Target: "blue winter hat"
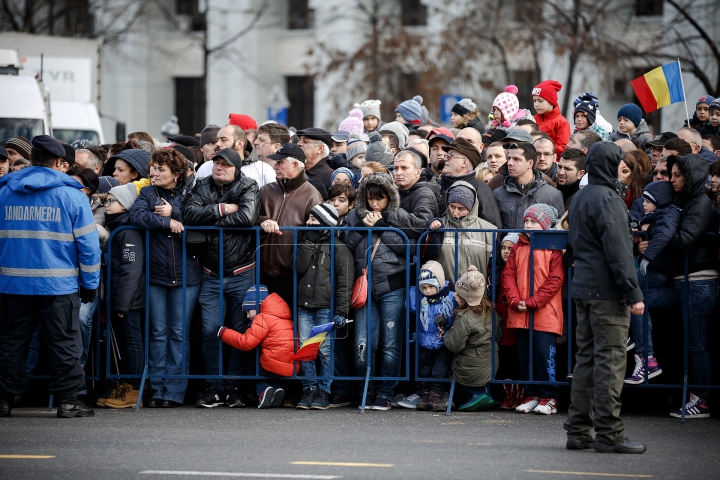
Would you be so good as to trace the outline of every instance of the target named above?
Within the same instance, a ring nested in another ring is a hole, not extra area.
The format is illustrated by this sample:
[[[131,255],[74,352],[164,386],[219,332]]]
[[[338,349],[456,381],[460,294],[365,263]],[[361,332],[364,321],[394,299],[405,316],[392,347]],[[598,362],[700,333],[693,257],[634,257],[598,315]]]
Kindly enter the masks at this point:
[[[245,311],[251,310],[255,310],[258,308],[258,304],[260,304],[266,299],[269,294],[266,286],[262,285],[259,285],[259,292],[255,286],[250,287],[246,293],[243,300],[242,309]]]
[[[421,125],[423,115],[422,106],[423,98],[417,94],[411,100],[407,100],[399,104],[395,112],[400,114],[406,122],[412,125]]]
[[[111,176],[100,176],[99,179],[99,184],[97,192],[100,194],[107,194],[113,188],[119,186],[119,181]]]
[[[642,111],[638,105],[632,104],[625,104],[619,109],[617,114],[617,118],[624,117],[629,119],[637,128],[642,120]]]
[[[714,100],[715,102],[715,97],[714,97],[710,95],[704,95],[700,97],[696,103],[696,107],[700,104],[704,103],[705,104],[710,105]]]
[[[336,177],[340,172],[348,176],[353,187],[353,188],[358,189],[358,182],[356,181],[354,173],[350,169],[346,167],[341,167],[336,169],[334,173],[332,174],[330,184],[332,185]]]
[[[140,178],[147,178],[149,173],[149,166],[152,156],[149,152],[141,149],[130,149],[119,152],[108,160],[103,170],[103,175],[112,175],[114,171],[116,162],[119,158],[124,161],[134,168],[138,173]]]
[[[674,192],[670,182],[650,182],[644,189],[642,197],[650,202],[660,209],[667,207],[673,203],[674,199]]]

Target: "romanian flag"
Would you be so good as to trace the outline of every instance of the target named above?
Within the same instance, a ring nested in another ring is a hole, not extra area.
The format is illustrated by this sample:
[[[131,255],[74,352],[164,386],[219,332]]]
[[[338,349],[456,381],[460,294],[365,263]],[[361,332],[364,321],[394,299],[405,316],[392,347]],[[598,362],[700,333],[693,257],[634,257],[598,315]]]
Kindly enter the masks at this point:
[[[668,105],[679,102],[683,102],[685,98],[679,62],[674,62],[657,68],[630,82],[646,113],[651,112]]]
[[[292,360],[301,361],[311,361],[316,359],[320,346],[329,332],[331,332],[333,327],[333,322],[312,327],[310,335],[307,340],[305,340],[294,356]]]

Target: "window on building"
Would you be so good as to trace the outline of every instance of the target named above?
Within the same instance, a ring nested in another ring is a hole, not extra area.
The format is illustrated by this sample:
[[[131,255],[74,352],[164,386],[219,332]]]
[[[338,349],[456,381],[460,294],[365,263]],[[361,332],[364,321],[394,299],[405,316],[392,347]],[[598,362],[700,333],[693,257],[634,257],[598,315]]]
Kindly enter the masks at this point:
[[[518,98],[520,107],[528,109],[533,113],[534,113],[532,97],[532,90],[540,81],[538,73],[534,70],[519,70],[510,72],[511,78],[511,83],[518,87]]]
[[[199,0],[176,0],[176,11],[177,15],[184,15],[190,17],[190,22],[189,26],[191,31],[204,31],[206,28],[205,12],[199,12]]]
[[[312,76],[290,76],[286,78],[286,86],[287,96],[290,103],[288,110],[288,126],[292,126],[301,129],[314,126],[314,80]]]
[[[314,10],[309,7],[309,0],[288,0],[288,29],[292,30],[303,29],[308,29],[313,27],[314,19]]]
[[[636,14],[639,16],[659,16],[663,15],[663,0],[636,0]]]
[[[403,26],[422,26],[427,24],[427,8],[425,4],[423,4],[421,0],[401,0],[401,22]]]
[[[192,77],[190,78],[175,78],[175,113],[178,118],[178,123],[182,134],[192,136],[196,133],[200,132],[206,125],[206,102],[205,77]]]

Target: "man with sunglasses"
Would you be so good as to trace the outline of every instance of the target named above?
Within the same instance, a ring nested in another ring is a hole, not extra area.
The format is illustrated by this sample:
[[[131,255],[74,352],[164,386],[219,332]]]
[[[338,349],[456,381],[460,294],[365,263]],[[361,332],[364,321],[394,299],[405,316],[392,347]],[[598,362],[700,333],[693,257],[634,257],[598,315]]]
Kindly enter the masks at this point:
[[[540,203],[548,204],[556,208],[560,217],[565,211],[562,193],[548,184],[541,172],[534,167],[537,160],[537,153],[533,144],[522,142],[510,144],[507,150],[507,166],[508,176],[504,178],[502,186],[493,192],[498,204],[502,220],[502,229],[524,229],[523,215],[528,206]]]

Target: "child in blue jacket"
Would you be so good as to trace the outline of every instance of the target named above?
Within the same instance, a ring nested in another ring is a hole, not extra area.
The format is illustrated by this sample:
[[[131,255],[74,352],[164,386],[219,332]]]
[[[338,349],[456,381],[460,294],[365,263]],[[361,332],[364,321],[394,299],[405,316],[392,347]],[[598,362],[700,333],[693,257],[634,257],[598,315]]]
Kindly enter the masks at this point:
[[[418,336],[419,344],[418,372],[420,378],[426,378],[449,379],[449,372],[452,360],[452,354],[444,346],[444,332],[451,327],[456,305],[453,294],[445,277],[441,264],[435,261],[429,261],[422,265],[418,281],[418,287],[422,293],[419,308],[415,304],[416,293],[413,286],[411,292],[411,312],[418,308],[419,314]],[[423,392],[415,408],[419,410],[445,411],[447,407],[449,382],[417,382]]]
[[[646,277],[650,288],[655,288],[666,284],[672,280],[671,270],[672,260],[668,247],[679,225],[681,210],[673,204],[674,196],[673,188],[669,182],[654,182],[647,185],[643,192],[643,207],[645,214],[639,224],[641,230],[647,232],[649,241],[639,258],[638,279],[640,287],[644,289]],[[645,382],[645,348],[648,355],[648,378],[653,378],[663,373],[654,357],[650,322],[646,332],[644,316],[631,315],[631,330],[636,346],[635,361],[636,365],[632,376],[625,379],[625,383],[632,384],[639,384]]]

